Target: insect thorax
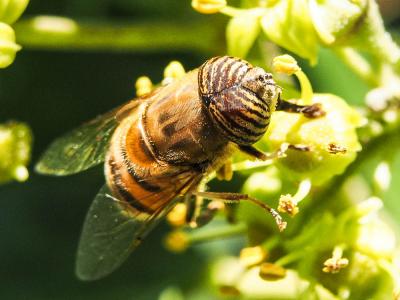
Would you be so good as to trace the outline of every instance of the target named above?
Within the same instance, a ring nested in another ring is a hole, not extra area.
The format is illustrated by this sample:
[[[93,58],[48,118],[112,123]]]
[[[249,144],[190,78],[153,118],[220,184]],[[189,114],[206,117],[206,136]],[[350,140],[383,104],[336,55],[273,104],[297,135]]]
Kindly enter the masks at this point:
[[[280,92],[280,88],[275,83],[270,73],[265,72],[262,68],[254,67],[244,60],[227,56],[211,58],[200,67],[198,76],[199,90],[199,94],[203,102],[207,107],[216,125],[223,133],[226,138],[240,145],[249,145],[254,143],[262,137],[268,128],[271,114],[275,109]]]

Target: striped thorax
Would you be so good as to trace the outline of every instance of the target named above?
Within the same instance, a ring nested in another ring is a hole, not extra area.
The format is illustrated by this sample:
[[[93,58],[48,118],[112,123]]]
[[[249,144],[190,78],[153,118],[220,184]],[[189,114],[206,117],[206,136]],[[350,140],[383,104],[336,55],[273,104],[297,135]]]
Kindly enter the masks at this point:
[[[199,95],[203,102],[207,107],[213,119],[217,126],[229,140],[240,145],[250,145],[258,141],[265,133],[269,125],[271,113],[275,110],[281,91],[280,87],[276,85],[270,73],[265,72],[262,68],[254,67],[247,62],[233,57],[223,56],[225,57],[217,57],[209,60],[200,67],[198,75],[199,87]]]

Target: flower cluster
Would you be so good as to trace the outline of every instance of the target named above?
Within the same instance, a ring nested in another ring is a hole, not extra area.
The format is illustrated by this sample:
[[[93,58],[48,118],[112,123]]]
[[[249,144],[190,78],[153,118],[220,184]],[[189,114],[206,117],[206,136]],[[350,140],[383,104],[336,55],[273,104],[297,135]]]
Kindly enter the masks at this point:
[[[328,190],[337,175],[343,174],[362,148],[357,133],[358,128],[366,124],[365,117],[341,98],[332,94],[314,93],[307,77],[292,56],[284,55],[275,58],[273,64],[274,72],[296,76],[300,83],[299,97],[288,101],[304,105],[318,104],[323,113],[317,118],[307,118],[302,114],[279,111],[273,113],[268,131],[256,146],[266,151],[275,152],[284,149],[284,155],[268,162],[250,161],[240,154],[234,156],[231,169],[245,178],[241,191],[276,207],[281,213],[286,213],[292,218],[287,218],[288,228],[281,235],[277,235],[276,225],[273,219],[266,216],[264,211],[249,203],[241,203],[235,214],[236,225],[223,225],[223,215],[232,215],[232,209],[227,205],[215,206],[212,201],[207,207],[214,207],[220,212],[210,224],[195,230],[185,227],[186,205],[180,202],[166,218],[174,229],[165,239],[165,247],[173,252],[182,252],[199,243],[229,236],[246,235],[248,243],[237,256],[221,256],[212,264],[211,273],[212,284],[224,295],[241,296],[245,298],[280,299],[339,299],[346,298],[363,299],[372,295],[384,298],[398,292],[400,287],[400,270],[396,262],[399,258],[398,245],[395,232],[378,212],[383,205],[380,198],[370,196],[354,199],[352,181],[333,197],[320,191]],[[383,182],[383,177],[387,178],[388,168],[382,165],[376,170],[377,185],[388,187],[388,179]],[[181,76],[168,76],[166,70],[164,82]],[[180,64],[176,68],[184,72]],[[216,174],[210,178],[221,177]],[[175,62],[166,69],[172,68]]]
[[[228,6],[225,0],[192,0],[192,7],[202,13],[222,13],[232,17],[227,28],[227,35],[228,53],[237,56],[246,56],[261,31],[274,43],[308,60],[314,65],[317,61],[318,51],[321,46],[336,48],[355,47],[367,51],[391,64],[400,65],[400,50],[385,31],[378,7],[374,0],[359,0],[355,1],[349,0],[338,1],[332,0],[325,1],[309,0],[282,0],[252,1],[254,7],[238,8]]]

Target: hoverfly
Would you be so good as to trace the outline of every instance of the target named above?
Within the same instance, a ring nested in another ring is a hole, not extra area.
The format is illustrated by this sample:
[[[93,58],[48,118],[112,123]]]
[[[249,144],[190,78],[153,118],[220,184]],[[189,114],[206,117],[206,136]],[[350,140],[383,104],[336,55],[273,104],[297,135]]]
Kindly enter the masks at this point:
[[[86,217],[78,249],[76,270],[78,277],[84,280],[92,280],[100,278],[115,270],[121,264],[152,228],[156,225],[183,196],[192,195],[210,199],[235,201],[248,200],[264,208],[274,216],[278,224],[283,227],[284,223],[277,213],[261,201],[241,194],[197,191],[199,184],[206,175],[221,168],[234,151],[238,149],[258,159],[268,159],[272,157],[251,146],[262,137],[268,128],[271,115],[276,109],[303,113],[307,116],[313,117],[318,109],[312,106],[301,106],[280,100],[281,88],[275,84],[271,74],[238,58],[224,56],[210,59],[200,67],[186,74],[182,79],[174,81],[153,91],[85,124],[53,142],[44,154],[36,167],[38,173],[62,176],[80,172],[103,162],[106,182],[95,198]]]

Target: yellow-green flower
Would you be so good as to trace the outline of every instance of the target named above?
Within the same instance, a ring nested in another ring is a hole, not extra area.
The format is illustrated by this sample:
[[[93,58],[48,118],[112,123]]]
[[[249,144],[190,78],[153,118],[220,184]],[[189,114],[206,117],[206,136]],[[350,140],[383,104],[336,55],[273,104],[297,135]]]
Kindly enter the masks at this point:
[[[262,142],[268,145],[273,152],[280,148],[282,143],[288,143],[294,146],[289,148],[286,152],[287,156],[278,160],[277,166],[282,170],[297,180],[309,178],[314,185],[322,184],[335,175],[342,173],[346,168],[355,158],[357,152],[361,150],[361,146],[358,140],[356,129],[361,123],[361,116],[342,99],[334,95],[328,94],[313,94],[312,103],[320,103],[326,115],[322,117],[313,119],[308,119],[300,114],[293,114],[279,111],[274,113],[272,117],[269,129],[263,139]]]

